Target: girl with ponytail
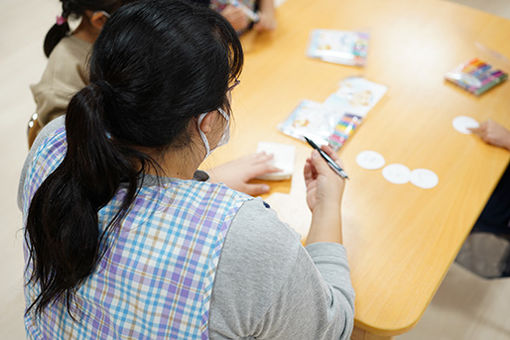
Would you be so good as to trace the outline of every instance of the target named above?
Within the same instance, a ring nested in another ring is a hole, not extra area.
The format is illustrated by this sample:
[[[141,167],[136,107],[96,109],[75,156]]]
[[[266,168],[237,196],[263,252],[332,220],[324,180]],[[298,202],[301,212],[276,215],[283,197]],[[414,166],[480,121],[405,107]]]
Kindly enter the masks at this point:
[[[39,83],[32,85],[31,89],[36,105],[36,111],[38,115],[37,123],[42,127],[55,118],[64,114],[71,97],[88,84],[88,66],[87,59],[92,48],[92,44],[97,38],[104,24],[110,15],[124,3],[120,0],[60,0],[62,4],[62,13],[56,17],[56,21],[46,35],[44,42],[44,52],[49,61]],[[71,32],[69,21],[79,21],[78,26]]]
[[[30,339],[203,339],[246,338],[311,339],[349,339],[353,325],[354,298],[341,231],[341,202],[344,183],[315,151],[304,166],[308,205],[313,215],[306,249],[299,239],[263,201],[230,189],[224,185],[193,179],[194,172],[211,151],[228,140],[231,92],[238,81],[243,62],[243,54],[236,32],[224,18],[212,10],[176,0],[146,0],[123,6],[109,19],[94,46],[90,67],[90,82],[72,98],[66,116],[55,119],[42,130],[26,161],[20,184],[25,230],[26,279],[25,294],[26,301],[25,324]],[[335,154],[326,148],[331,157],[338,161]]]

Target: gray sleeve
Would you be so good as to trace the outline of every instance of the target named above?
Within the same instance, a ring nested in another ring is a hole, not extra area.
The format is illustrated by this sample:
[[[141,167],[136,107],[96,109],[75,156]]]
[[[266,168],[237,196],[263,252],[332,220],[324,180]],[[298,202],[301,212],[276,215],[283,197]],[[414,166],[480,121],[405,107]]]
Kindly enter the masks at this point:
[[[209,332],[211,339],[255,338],[260,339],[349,339],[353,328],[354,308],[354,293],[351,283],[345,250],[342,245],[333,243],[316,243],[304,248],[301,244],[298,235],[278,219],[274,211],[265,207],[261,199],[257,199],[245,203],[233,221],[226,238],[217,270],[211,300],[209,320]]]
[[[43,127],[37,136],[25,160],[20,177],[18,188],[17,202],[19,210],[22,210],[23,205],[22,200],[23,195],[24,183],[26,175],[28,168],[32,162],[35,155],[36,150],[39,148],[46,138],[53,134],[58,129],[65,126],[65,116],[62,116],[55,119]]]

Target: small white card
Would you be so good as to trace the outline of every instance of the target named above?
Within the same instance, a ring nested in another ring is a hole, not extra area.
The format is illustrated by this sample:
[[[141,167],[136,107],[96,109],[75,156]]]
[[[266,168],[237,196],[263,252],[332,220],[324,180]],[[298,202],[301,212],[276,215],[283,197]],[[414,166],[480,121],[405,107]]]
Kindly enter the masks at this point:
[[[425,189],[430,189],[434,187],[438,184],[439,180],[437,175],[433,171],[426,169],[416,169],[411,172],[410,182],[416,186]]]
[[[268,154],[272,154],[274,158],[272,162],[274,166],[282,170],[278,172],[264,175],[257,177],[258,179],[275,181],[282,180],[290,179],[294,172],[295,147],[291,145],[269,142],[259,142],[257,152],[264,152]]]
[[[385,167],[382,172],[384,178],[388,181],[395,184],[404,184],[409,182],[411,176],[411,172],[407,166],[401,164],[395,163],[396,164],[391,164]]]
[[[479,127],[479,123],[473,118],[468,116],[458,116],[453,119],[452,124],[455,129],[456,130],[464,134],[469,134],[472,132],[468,129],[470,128],[477,128]]]
[[[359,153],[356,158],[356,161],[360,167],[361,167],[368,170],[376,170],[381,168],[385,165],[385,161],[384,157],[380,154],[374,151],[368,150]]]

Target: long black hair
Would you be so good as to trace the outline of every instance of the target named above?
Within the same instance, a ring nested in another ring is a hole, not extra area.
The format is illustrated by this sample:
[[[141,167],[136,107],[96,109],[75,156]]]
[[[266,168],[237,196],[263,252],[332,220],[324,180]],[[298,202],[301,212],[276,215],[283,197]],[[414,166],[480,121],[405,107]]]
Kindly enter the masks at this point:
[[[49,56],[55,47],[61,40],[63,38],[70,33],[70,28],[67,19],[72,16],[77,17],[84,16],[86,10],[95,11],[105,11],[110,14],[122,5],[121,0],[60,0],[62,3],[62,13],[60,17],[63,21],[55,23],[46,34],[43,47],[46,57],[50,57]]]
[[[64,298],[69,314],[73,293],[87,277],[93,273],[106,248],[107,236],[118,229],[119,223],[134,200],[143,180],[143,175],[154,162],[150,157],[136,150],[147,148],[162,152],[172,147],[181,147],[192,141],[185,131],[191,120],[203,113],[223,108],[230,113],[228,89],[241,72],[243,57],[242,49],[235,31],[223,17],[210,9],[191,5],[181,1],[152,0],[132,3],[121,8],[108,20],[94,46],[90,66],[90,84],[75,95],[69,105],[66,117],[67,152],[62,162],[39,187],[30,204],[26,227],[26,241],[32,270],[28,283],[40,284],[40,293],[27,309],[27,313],[35,306],[38,315],[53,301]],[[110,201],[119,189],[122,182],[128,187],[117,214],[103,230],[98,225],[98,211]]]

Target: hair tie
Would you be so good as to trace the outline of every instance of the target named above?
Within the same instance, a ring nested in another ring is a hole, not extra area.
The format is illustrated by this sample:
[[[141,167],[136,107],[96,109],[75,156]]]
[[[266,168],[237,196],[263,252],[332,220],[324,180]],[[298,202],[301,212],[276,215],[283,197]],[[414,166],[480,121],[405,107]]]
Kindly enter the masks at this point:
[[[94,83],[96,86],[97,87],[102,91],[103,95],[107,95],[113,92],[113,89],[109,82],[105,80],[101,79],[100,80],[96,80]]]
[[[56,18],[56,23],[59,27],[60,26],[66,23],[67,21],[67,19],[61,15],[58,15]]]

